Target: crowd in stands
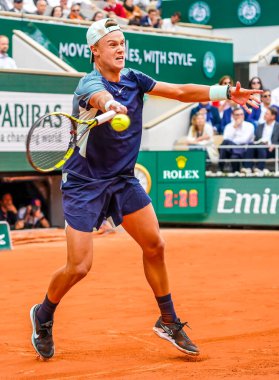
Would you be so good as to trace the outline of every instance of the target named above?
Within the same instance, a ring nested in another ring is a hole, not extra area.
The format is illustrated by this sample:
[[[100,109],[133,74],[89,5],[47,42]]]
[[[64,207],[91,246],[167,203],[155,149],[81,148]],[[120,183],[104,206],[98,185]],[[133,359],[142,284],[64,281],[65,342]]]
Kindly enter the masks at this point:
[[[8,56],[9,42],[9,41],[8,37],[4,35],[0,35],[0,68],[9,69],[16,69],[17,67],[16,63],[15,63],[14,59]]]
[[[37,198],[33,199],[26,205],[17,209],[14,204],[12,195],[10,193],[6,193],[1,196],[0,202],[0,221],[6,221],[9,225],[12,230],[18,230],[34,228],[49,228],[50,224],[42,210],[42,204],[41,200]]]
[[[169,18],[161,19],[161,0],[125,0],[121,1],[115,0],[64,0],[0,0],[0,10],[8,11],[18,13],[22,13],[61,18],[67,18],[73,20],[81,20],[96,21],[102,18],[109,17],[113,18],[116,17],[124,19],[126,24],[147,27],[159,28],[164,30],[173,31],[177,31],[177,24],[181,18],[181,12],[176,12]]]
[[[251,175],[254,173],[260,176],[270,174],[270,170],[266,167],[266,159],[275,159],[276,145],[279,150],[279,103],[272,99],[272,91],[264,87],[261,78],[257,77],[253,77],[249,82],[249,88],[258,89],[263,91],[258,98],[260,102],[258,109],[252,109],[250,114],[241,107],[232,101],[228,100],[217,102],[202,102],[192,109],[186,135],[176,140],[174,148],[177,150],[190,149],[201,149],[206,151],[208,162],[215,165],[215,170],[220,176],[229,173],[243,175]],[[226,75],[219,80],[219,85],[235,85],[233,80],[230,76]],[[273,172],[275,167],[274,162],[270,167]],[[212,167],[209,163],[208,167]]]
[[[265,170],[263,161],[251,161],[255,159],[275,158],[275,145],[279,145],[279,103],[278,88],[272,92],[266,88],[259,77],[255,76],[250,79],[248,87],[252,89],[259,89],[264,91],[259,96],[260,105],[258,109],[252,108],[250,114],[232,101],[228,100],[216,102],[202,102],[192,109],[186,135],[178,140],[175,145],[175,149],[180,149],[184,146],[188,149],[202,147],[207,153],[208,160],[215,164],[218,162],[218,168],[220,172],[241,172],[246,175],[252,172],[261,173]],[[85,20],[96,21],[106,17],[115,17],[125,20],[126,24],[165,30],[170,31],[176,31],[181,18],[180,12],[174,12],[170,18],[161,19],[161,0],[103,0],[99,1],[89,0],[0,0],[0,8],[14,12],[23,12],[69,19],[74,20]],[[8,37],[1,35],[0,40],[0,68],[16,68],[16,63],[7,54],[9,44]],[[234,80],[228,75],[223,75],[219,81],[219,85],[234,85]],[[231,160],[230,166],[225,162]],[[243,160],[242,163],[232,160]],[[89,9],[91,11],[90,15],[86,13]],[[247,144],[249,148],[242,147]],[[219,151],[215,146],[219,145]]]

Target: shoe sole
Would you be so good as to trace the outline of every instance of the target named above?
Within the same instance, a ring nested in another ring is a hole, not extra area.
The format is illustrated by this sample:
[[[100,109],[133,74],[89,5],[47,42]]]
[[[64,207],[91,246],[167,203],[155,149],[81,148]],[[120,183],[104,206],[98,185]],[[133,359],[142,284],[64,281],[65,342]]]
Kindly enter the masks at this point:
[[[50,357],[46,357],[41,354],[37,349],[35,343],[36,328],[34,320],[35,316],[34,317],[34,312],[37,305],[37,304],[33,306],[30,311],[30,316],[33,332],[32,330],[31,341],[32,345],[34,348],[39,357],[43,360],[46,361],[50,359],[54,356],[55,352],[55,348],[54,347],[54,352],[52,356]]]
[[[195,352],[187,350],[182,348],[178,345],[176,344],[175,340],[168,335],[162,329],[154,327],[153,330],[155,334],[159,336],[159,337],[168,341],[173,344],[176,348],[185,354],[187,354],[193,356],[198,356],[199,354],[199,352]]]

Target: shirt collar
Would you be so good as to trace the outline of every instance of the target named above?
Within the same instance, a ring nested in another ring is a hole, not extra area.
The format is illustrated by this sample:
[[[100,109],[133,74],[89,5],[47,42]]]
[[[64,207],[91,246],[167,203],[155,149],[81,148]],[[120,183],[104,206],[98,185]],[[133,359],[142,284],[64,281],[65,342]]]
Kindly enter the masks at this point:
[[[265,121],[265,126],[272,127],[273,128],[275,124],[276,121],[274,120],[271,124],[267,124]]]

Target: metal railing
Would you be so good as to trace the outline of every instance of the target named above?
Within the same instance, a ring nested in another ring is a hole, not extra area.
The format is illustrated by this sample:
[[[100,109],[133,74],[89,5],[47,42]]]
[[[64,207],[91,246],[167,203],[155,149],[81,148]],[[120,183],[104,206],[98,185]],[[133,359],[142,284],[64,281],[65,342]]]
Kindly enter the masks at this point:
[[[217,165],[221,162],[227,163],[240,162],[240,163],[247,162],[252,162],[256,163],[258,162],[273,163],[274,161],[274,170],[277,174],[279,171],[279,145],[275,145],[271,145],[274,146],[275,152],[275,157],[273,158],[261,159],[263,158],[243,158],[233,159],[229,158],[223,159],[218,158],[218,163],[215,164]],[[262,148],[267,149],[267,145],[250,145],[244,144],[246,145],[220,145],[216,148],[221,149],[231,149],[242,148],[246,150],[249,149],[258,149]],[[181,150],[202,150],[206,151],[206,145],[204,146],[192,145],[186,145],[181,144]],[[212,162],[209,158],[205,161],[208,163],[212,163]]]

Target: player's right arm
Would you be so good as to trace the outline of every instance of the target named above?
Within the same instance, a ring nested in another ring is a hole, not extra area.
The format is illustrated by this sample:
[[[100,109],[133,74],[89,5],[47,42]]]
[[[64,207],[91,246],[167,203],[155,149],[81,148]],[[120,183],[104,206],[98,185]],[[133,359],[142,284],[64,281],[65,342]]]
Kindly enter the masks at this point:
[[[128,114],[127,113],[127,108],[113,98],[113,97],[108,91],[104,90],[96,93],[92,95],[89,102],[92,107],[100,110],[103,112],[108,112],[106,111],[112,110],[118,113]]]

